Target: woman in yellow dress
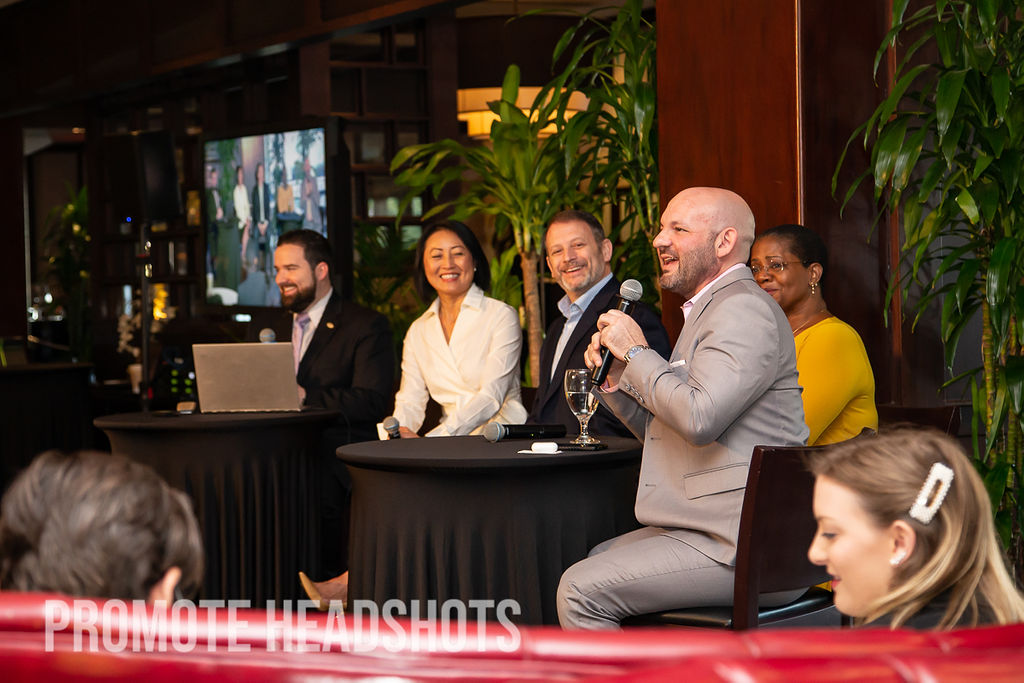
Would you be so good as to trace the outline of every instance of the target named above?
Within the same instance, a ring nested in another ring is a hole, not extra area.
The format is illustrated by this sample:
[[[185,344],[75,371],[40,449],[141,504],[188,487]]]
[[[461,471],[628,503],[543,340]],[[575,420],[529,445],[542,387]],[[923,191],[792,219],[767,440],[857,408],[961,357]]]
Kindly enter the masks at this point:
[[[774,227],[759,235],[752,246],[750,267],[758,284],[781,305],[793,330],[806,421],[810,430],[809,445],[821,445],[840,442],[858,435],[864,428],[877,429],[878,419],[875,404],[875,382],[864,344],[853,328],[830,313],[823,297],[822,282],[827,255],[826,247],[817,233],[803,226],[789,224]]]

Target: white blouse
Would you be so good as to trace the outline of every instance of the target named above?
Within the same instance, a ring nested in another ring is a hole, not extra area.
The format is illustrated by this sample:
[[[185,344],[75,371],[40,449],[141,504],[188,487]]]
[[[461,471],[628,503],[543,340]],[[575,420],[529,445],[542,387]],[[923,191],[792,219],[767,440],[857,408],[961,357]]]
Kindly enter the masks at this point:
[[[248,194],[244,185],[235,185],[233,192],[234,209],[239,229],[243,229],[251,217],[251,208]]]
[[[436,298],[427,311],[412,323],[404,340],[401,383],[395,402],[394,415],[402,426],[417,432],[422,425],[428,397],[432,397],[444,409],[441,423],[429,432],[428,436],[479,434],[486,423],[493,421],[519,425],[526,420],[527,412],[522,403],[519,364],[522,345],[522,332],[516,311],[509,305],[484,295],[482,290],[473,284],[463,300],[449,343],[445,340],[439,316],[439,302]]]

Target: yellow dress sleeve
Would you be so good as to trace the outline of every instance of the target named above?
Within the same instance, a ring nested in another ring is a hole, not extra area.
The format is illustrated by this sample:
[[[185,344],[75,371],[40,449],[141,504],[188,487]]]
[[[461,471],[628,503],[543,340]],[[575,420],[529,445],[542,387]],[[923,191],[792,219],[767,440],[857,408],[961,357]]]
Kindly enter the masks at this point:
[[[796,338],[797,365],[806,421],[810,430],[809,445],[819,445],[841,441],[855,436],[866,427],[877,430],[877,413],[874,402],[874,378],[863,343],[854,328],[835,318],[829,318],[800,333]]]

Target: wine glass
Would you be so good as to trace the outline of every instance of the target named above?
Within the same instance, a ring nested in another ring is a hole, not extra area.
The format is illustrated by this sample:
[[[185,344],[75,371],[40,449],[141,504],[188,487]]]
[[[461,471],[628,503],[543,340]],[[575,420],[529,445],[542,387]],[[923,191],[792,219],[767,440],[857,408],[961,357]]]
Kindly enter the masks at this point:
[[[597,408],[597,399],[593,391],[594,386],[590,369],[570,369],[565,372],[564,383],[565,393],[570,409],[577,418],[580,425],[580,435],[570,443],[578,445],[591,445],[600,443],[599,440],[589,435],[588,430],[589,419]]]

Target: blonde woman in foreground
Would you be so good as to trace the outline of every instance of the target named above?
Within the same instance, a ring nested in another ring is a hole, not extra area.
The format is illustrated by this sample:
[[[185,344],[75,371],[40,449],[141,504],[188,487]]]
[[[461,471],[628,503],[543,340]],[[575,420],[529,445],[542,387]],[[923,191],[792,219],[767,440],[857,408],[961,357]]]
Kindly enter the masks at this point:
[[[934,430],[903,429],[838,445],[808,461],[815,478],[814,511],[819,526],[807,556],[813,563],[825,566],[832,577],[836,608],[865,625],[940,630],[987,624],[1005,624],[1024,621],[1024,600],[1009,574],[996,535],[987,491],[975,469],[954,439]]]

